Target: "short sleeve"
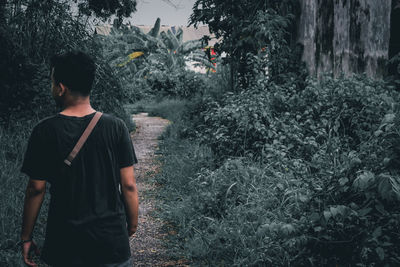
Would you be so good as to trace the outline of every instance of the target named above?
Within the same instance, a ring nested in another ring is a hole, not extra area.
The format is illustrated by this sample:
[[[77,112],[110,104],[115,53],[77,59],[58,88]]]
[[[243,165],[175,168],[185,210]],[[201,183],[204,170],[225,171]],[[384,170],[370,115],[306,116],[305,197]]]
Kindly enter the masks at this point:
[[[52,169],[54,166],[53,158],[50,153],[48,138],[44,135],[44,131],[40,127],[36,126],[33,130],[29,139],[24,157],[24,160],[20,171],[26,174],[32,179],[41,180],[50,180],[52,175]]]
[[[118,160],[119,168],[123,168],[126,167],[131,166],[136,163],[137,163],[137,159],[132,141],[130,135],[129,131],[126,126],[124,122],[121,121],[120,134],[120,138],[118,148]]]

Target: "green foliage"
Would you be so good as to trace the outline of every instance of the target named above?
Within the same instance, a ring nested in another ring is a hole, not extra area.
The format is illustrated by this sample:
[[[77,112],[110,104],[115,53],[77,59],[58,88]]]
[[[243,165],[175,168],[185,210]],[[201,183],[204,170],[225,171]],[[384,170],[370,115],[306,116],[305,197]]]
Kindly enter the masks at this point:
[[[15,50],[9,32],[0,24],[0,41],[2,44],[2,49],[0,49],[0,56],[2,60],[0,64],[0,78],[2,82],[2,85],[0,89],[0,108],[1,120],[9,120],[5,114],[9,114],[14,110],[22,109],[25,104],[29,102],[34,93],[25,81],[31,80],[35,71],[33,66],[24,63],[27,61],[27,55],[20,50]]]
[[[211,146],[216,154],[223,156],[244,156],[247,152],[260,157],[265,156],[265,144],[281,144],[287,147],[287,153],[310,157],[315,151],[313,146],[340,138],[340,144],[343,148],[356,149],[360,144],[361,140],[366,140],[378,126],[380,121],[393,102],[385,88],[379,83],[357,77],[347,79],[340,79],[336,80],[327,78],[320,83],[310,80],[307,87],[303,90],[299,90],[294,84],[283,86],[270,85],[266,88],[256,88],[236,94],[229,93],[223,100],[206,99],[207,109],[202,112],[202,118],[197,130],[202,133],[201,139]]]
[[[196,73],[191,71],[175,72],[171,73],[160,71],[156,71],[147,78],[148,85],[150,86],[152,92],[160,97],[170,97],[191,98],[196,94],[200,94],[208,88],[208,86],[206,83],[206,78],[204,75]]]
[[[286,266],[295,263],[297,248],[305,244],[306,239],[302,233],[304,229],[299,223],[298,215],[303,204],[299,199],[302,192],[295,181],[290,181],[288,175],[270,166],[263,167],[239,160],[232,160],[228,161],[215,171],[210,164],[213,160],[212,153],[204,147],[185,142],[182,146],[172,147],[168,146],[165,157],[164,168],[157,181],[166,186],[168,194],[162,197],[170,200],[162,208],[166,210],[164,214],[166,219],[173,222],[175,226],[181,229],[176,237],[177,241],[174,250],[178,257],[182,254],[192,261],[194,265],[221,266],[257,266],[261,265],[278,266]],[[281,183],[282,190],[275,190],[277,183]],[[165,143],[171,140],[167,139]]]
[[[0,64],[1,76],[4,83],[0,90],[0,123],[6,124],[12,121],[36,117],[44,117],[54,113],[56,109],[50,93],[51,83],[49,73],[48,61],[53,54],[74,49],[83,50],[95,58],[98,70],[93,92],[93,103],[95,107],[105,112],[112,113],[125,119],[126,123],[132,127],[132,123],[122,108],[122,104],[125,100],[125,94],[119,82],[111,70],[107,69],[106,62],[93,38],[87,31],[84,24],[78,19],[72,16],[68,3],[60,3],[56,1],[29,1],[25,9],[21,7],[21,3],[9,4],[4,10],[6,23],[0,25],[0,40],[4,45],[0,52],[3,59]]]
[[[159,33],[160,23],[159,18],[148,34],[143,33],[139,28],[133,26],[129,27],[122,25],[119,29],[115,28],[112,29],[110,36],[98,36],[98,40],[103,49],[103,53],[123,85],[131,102],[157,94],[164,95],[186,97],[191,96],[195,89],[192,85],[187,88],[181,85],[181,80],[193,81],[195,75],[185,70],[185,62],[190,59],[198,62],[198,64],[207,64],[212,66],[209,62],[204,52],[199,50],[202,46],[202,42],[194,40],[183,42],[183,32],[180,28],[175,35],[170,31]],[[134,57],[134,52],[141,56]],[[188,76],[187,80],[184,76]]]
[[[211,33],[215,34],[216,38],[221,38],[215,46],[216,50],[227,54],[226,63],[229,63],[231,70],[230,76],[232,91],[240,91],[240,88],[247,88],[251,86],[251,82],[254,81],[257,70],[249,59],[256,55],[260,55],[261,64],[260,65],[261,69],[269,68],[269,78],[277,82],[286,81],[280,76],[297,76],[290,73],[294,72],[298,75],[302,71],[298,60],[291,60],[298,57],[295,47],[295,41],[292,35],[294,31],[294,16],[298,11],[298,2],[293,0],[281,1],[269,0],[247,1],[241,1],[240,5],[232,5],[232,2],[221,0],[197,0],[194,5],[193,12],[190,19],[190,23],[196,26],[201,23],[208,24]]]
[[[179,123],[182,118],[182,114],[186,111],[187,107],[187,101],[183,100],[175,99],[163,99],[161,102],[155,103],[151,106],[148,108],[150,117],[151,116],[159,116],[169,120],[174,123]]]
[[[399,248],[399,227],[400,175],[399,168],[400,112],[398,104],[399,94],[389,90],[383,82],[370,80],[360,76],[337,79],[324,77],[319,81],[309,80],[306,87],[302,89],[288,83],[283,86],[270,85],[266,88],[252,88],[239,94],[224,94],[224,98],[207,95],[195,99],[196,103],[187,105],[188,118],[193,118],[195,122],[171,125],[163,141],[164,166],[157,180],[165,186],[161,194],[165,203],[162,214],[177,228],[178,234],[171,239],[177,256],[185,256],[195,264],[208,265],[326,266],[332,265],[369,266],[398,265],[400,261]],[[184,131],[191,132],[190,139],[182,139]]]
[[[5,60],[1,60],[0,67],[4,84],[0,89],[1,100],[0,101],[0,116],[3,121],[7,122],[11,116],[24,117],[29,116],[29,112],[43,115],[42,111],[49,113],[54,111],[47,98],[43,99],[43,105],[39,106],[38,111],[35,105],[39,100],[37,98],[50,92],[50,88],[49,71],[46,62],[52,54],[60,51],[60,49],[70,49],[79,46],[85,47],[85,43],[88,42],[88,36],[81,25],[73,20],[67,10],[67,5],[58,3],[53,1],[30,1],[24,10],[20,7],[21,3],[15,5],[15,9],[13,13],[11,7],[5,10],[7,17],[6,23],[0,25],[0,40],[4,45],[1,50],[2,56]]]
[[[20,171],[24,153],[29,135],[36,121],[15,122],[9,128],[0,127],[0,179],[3,188],[0,200],[0,212],[1,216],[0,225],[0,266],[23,266],[20,247],[16,245],[20,238],[21,225],[24,196],[28,179]],[[47,212],[50,194],[46,193],[46,197],[35,227],[34,236],[36,241],[41,245],[44,241]]]
[[[135,0],[88,0],[86,1],[80,1],[78,6],[81,13],[88,15],[92,15],[93,12],[95,16],[105,19],[115,14],[121,21],[123,17],[130,17],[131,14],[136,11],[136,7],[137,1]]]

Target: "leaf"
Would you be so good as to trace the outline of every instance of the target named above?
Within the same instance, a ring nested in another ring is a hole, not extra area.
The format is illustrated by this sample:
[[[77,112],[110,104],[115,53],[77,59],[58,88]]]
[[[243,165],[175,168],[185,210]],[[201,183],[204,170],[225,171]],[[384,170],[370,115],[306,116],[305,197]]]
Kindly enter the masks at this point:
[[[271,225],[267,224],[263,224],[265,225],[260,225],[257,230],[256,235],[257,238],[261,238],[265,236],[265,235],[269,229],[269,226]]]
[[[375,175],[371,172],[369,171],[365,171],[357,177],[354,181],[353,183],[353,187],[360,190],[363,190],[367,188],[371,182],[375,180]]]
[[[295,231],[294,227],[290,224],[287,224],[283,225],[281,229],[284,235],[289,235]]]
[[[308,197],[306,195],[302,195],[302,193],[299,197],[299,200],[304,203],[305,202],[309,201],[308,200]]]
[[[131,60],[136,58],[142,56],[144,53],[140,51],[135,51],[137,52],[134,52],[128,55],[129,59],[131,59]]]
[[[380,136],[383,132],[383,131],[379,129],[380,130],[375,131],[374,134],[376,137]]]
[[[375,206],[376,210],[378,211],[383,215],[387,215],[387,211],[385,210],[383,205],[380,203],[376,205]]]
[[[382,123],[392,123],[394,120],[396,116],[395,114],[391,113],[389,114],[387,114],[385,115],[383,120]]]
[[[385,174],[384,174],[379,175],[378,193],[379,191],[381,198],[387,200],[400,199],[400,183],[397,176],[393,176]]]
[[[338,209],[334,207],[330,207],[330,212],[333,218],[334,217],[338,214]]]
[[[227,198],[231,190],[231,188],[237,184],[237,182],[236,182],[232,184],[231,184],[227,190],[226,193],[225,198]]]
[[[379,238],[377,237],[381,236],[382,232],[382,229],[380,225],[379,227],[377,227],[374,231],[372,235],[374,238]]]
[[[344,205],[338,205],[336,208],[339,214],[343,216],[345,216],[349,214],[351,210],[350,208]]]
[[[328,221],[332,216],[331,212],[329,211],[324,211],[323,214],[326,221],[327,223]]]
[[[392,245],[394,244],[389,242],[385,242],[381,244],[381,246],[386,247],[394,246]]]
[[[383,261],[385,257],[384,251],[381,247],[377,247],[375,250],[378,255],[380,260]]]
[[[362,217],[368,214],[372,209],[373,208],[365,208],[357,211],[358,215]]]
[[[323,230],[324,229],[320,226],[318,226],[314,228],[315,233],[316,232],[319,232]]]
[[[346,184],[349,180],[350,179],[343,177],[345,178],[340,178],[339,180],[339,184],[342,186]]]
[[[390,179],[388,177],[384,176],[382,176],[382,180],[381,178],[379,185],[378,183],[378,192],[379,192],[382,199],[390,200],[391,199],[392,187],[390,183]]]
[[[148,35],[149,35],[155,38],[158,36],[160,28],[160,18],[157,18],[157,19],[153,27],[149,32]]]
[[[320,219],[320,215],[318,213],[314,212],[309,216],[311,217],[309,217],[312,222],[315,222],[319,220]]]
[[[391,159],[386,157],[385,157],[383,161],[384,166],[385,165],[388,165],[390,163]]]

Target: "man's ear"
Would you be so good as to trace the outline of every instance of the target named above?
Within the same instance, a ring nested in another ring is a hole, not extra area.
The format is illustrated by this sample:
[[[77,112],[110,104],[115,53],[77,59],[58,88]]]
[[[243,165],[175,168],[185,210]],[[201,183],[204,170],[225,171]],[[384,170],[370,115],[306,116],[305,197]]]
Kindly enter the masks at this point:
[[[61,96],[65,94],[68,88],[62,83],[59,83],[60,87],[59,85],[60,91],[58,92],[59,96]]]

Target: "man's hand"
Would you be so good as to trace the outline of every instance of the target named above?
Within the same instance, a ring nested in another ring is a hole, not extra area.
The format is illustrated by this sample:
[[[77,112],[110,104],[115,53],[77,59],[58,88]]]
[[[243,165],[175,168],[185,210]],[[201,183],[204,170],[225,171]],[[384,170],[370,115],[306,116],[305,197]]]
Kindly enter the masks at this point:
[[[22,244],[22,252],[24,261],[26,265],[31,266],[37,266],[37,265],[32,259],[32,253],[30,252],[34,252],[37,255],[41,254],[35,242],[32,240],[33,241],[26,242]]]
[[[127,226],[128,233],[129,237],[131,237],[135,234],[137,230],[137,226]]]

